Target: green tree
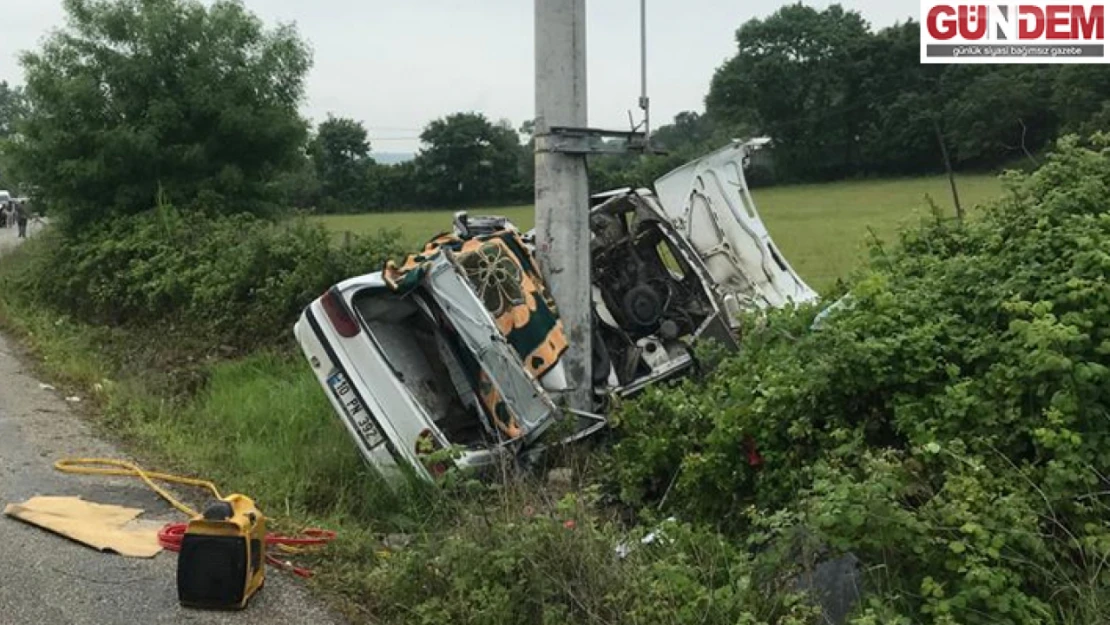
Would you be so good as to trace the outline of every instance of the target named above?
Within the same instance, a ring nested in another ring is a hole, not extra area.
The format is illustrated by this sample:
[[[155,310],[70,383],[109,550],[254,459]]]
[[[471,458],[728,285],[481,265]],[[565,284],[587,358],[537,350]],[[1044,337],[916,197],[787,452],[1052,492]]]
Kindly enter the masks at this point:
[[[519,198],[522,193],[520,141],[516,131],[509,122],[491,123],[483,114],[470,112],[454,114],[431,122],[420,136],[426,146],[417,157],[417,168],[422,172],[428,201],[444,205],[460,205],[486,201],[502,201]]]
[[[715,73],[706,102],[709,113],[716,118],[735,124],[751,124],[776,140],[776,157],[792,170],[808,177],[837,177],[852,171],[858,162],[859,113],[869,97],[863,92],[859,52],[872,35],[867,24],[859,14],[833,5],[822,11],[798,3],[784,7],[766,19],[752,19],[737,30],[738,53]]]
[[[27,111],[26,100],[22,90],[18,87],[12,87],[6,82],[0,80],[0,187],[15,188],[19,186],[19,180],[11,165],[10,146],[17,131],[16,127],[20,120],[26,116]]]
[[[325,201],[337,205],[337,209],[348,210],[376,203],[370,188],[372,160],[369,155],[371,147],[366,130],[362,123],[352,119],[329,116],[318,128],[316,135],[310,143],[309,152],[312,159]]]
[[[941,92],[945,95],[944,117],[947,121],[947,131],[955,151],[955,159],[961,162],[988,165],[1019,157],[1039,149],[1055,136],[1058,126],[1057,117],[1052,107],[1054,69],[1032,65],[1016,65],[985,68],[970,66],[953,66],[946,69],[942,82]]]
[[[936,123],[943,129],[947,121],[942,114],[943,102],[938,85],[943,66],[920,64],[920,28],[917,22],[911,20],[882,30],[862,45],[858,59],[860,71],[863,77],[862,90],[868,94],[868,104],[856,112],[860,120],[860,168],[866,171],[890,175],[914,174],[933,171],[943,171],[943,162],[936,136]]]
[[[718,129],[718,124],[708,115],[690,111],[684,111],[677,114],[671,124],[664,125],[653,131],[651,139],[653,146],[660,147],[670,152],[681,152],[685,154],[691,151],[704,151],[707,143],[715,139]]]
[[[307,146],[298,157],[294,165],[287,171],[278,176],[273,184],[273,188],[280,203],[284,206],[302,209],[317,209],[324,198],[314,162],[309,155]]]
[[[1103,65],[1060,65],[1052,83],[1053,105],[1066,132],[1078,132],[1085,135],[1105,129],[1110,118],[1110,68]]]
[[[930,173],[944,169],[938,134],[943,138],[956,165],[987,170],[1025,156],[1035,162],[1035,156],[1060,130],[1094,132],[1110,120],[1110,70],[1086,66],[926,65],[920,64],[920,24],[912,20],[873,33],[859,15],[834,4],[823,11],[797,4],[784,7],[769,17],[746,22],[737,32],[738,53],[716,72],[706,101],[709,120],[749,124],[775,139],[776,169],[788,179],[815,180],[874,173],[889,175]]]
[[[417,207],[425,202],[422,189],[416,161],[411,160],[389,165],[374,162],[369,169],[373,187],[376,191],[378,200],[376,207],[383,208],[408,208]]]
[[[27,115],[27,105],[23,90],[19,87],[12,87],[5,81],[0,81],[0,139],[7,138],[16,133],[16,124]]]
[[[266,212],[275,196],[274,178],[295,165],[306,136],[306,125],[297,112],[311,55],[291,25],[268,28],[236,0],[217,0],[209,5],[196,0],[64,0],[69,26],[49,37],[39,50],[22,55],[30,113],[21,127],[23,139],[11,151],[17,166],[73,227],[112,214],[132,214],[152,207],[160,191],[175,205],[230,212]]]

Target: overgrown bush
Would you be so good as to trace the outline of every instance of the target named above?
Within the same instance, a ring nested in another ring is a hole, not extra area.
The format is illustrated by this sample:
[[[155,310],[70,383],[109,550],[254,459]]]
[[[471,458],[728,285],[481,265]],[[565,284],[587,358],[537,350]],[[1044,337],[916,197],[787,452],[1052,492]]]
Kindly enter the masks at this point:
[[[583,495],[569,495],[555,502],[538,495],[534,488],[512,485],[506,493],[458,506],[457,520],[440,531],[419,536],[414,543],[380,559],[372,570],[343,584],[378,622],[422,624],[457,623],[532,623],[541,624],[610,623],[676,625],[752,625],[768,623],[795,625],[813,622],[818,610],[792,590],[790,576],[779,571],[762,575],[755,557],[718,535],[682,523],[665,523],[652,544],[639,544],[644,532],[624,533],[619,526],[601,520]],[[621,543],[636,546],[622,558],[616,549]]]
[[[857,553],[871,568],[872,605],[862,622],[1002,623],[1097,622],[1110,604],[1110,376],[1110,137],[1098,137],[1094,149],[1068,138],[1034,174],[1009,176],[1009,195],[964,224],[938,218],[904,234],[899,250],[876,250],[845,305],[811,330],[815,310],[786,311],[749,328],[740,355],[726,359],[705,379],[653,390],[620,410],[617,421],[624,434],[612,462],[622,497],[628,503],[660,502],[684,519],[718,525],[733,535],[750,535],[770,518],[808,531],[833,548]]]
[[[45,35],[36,49],[20,55],[26,82],[27,114],[22,116],[17,129],[20,140],[5,145],[5,155],[22,182],[34,187],[36,204],[49,206],[58,226],[76,232],[109,216],[129,216],[146,211],[162,193],[178,206],[207,214],[272,214],[279,208],[275,178],[296,168],[308,128],[298,112],[311,59],[310,50],[291,25],[269,27],[237,0],[66,0],[60,4],[67,16],[63,25]]]
[[[208,339],[235,347],[258,347],[290,336],[291,324],[304,306],[341,279],[377,270],[387,258],[400,254],[396,232],[354,239],[350,247],[336,247],[325,228],[300,219],[277,223],[245,215],[208,219],[192,219],[189,214],[164,206],[133,217],[105,220],[80,233],[48,242],[51,251],[35,255],[36,265],[28,268],[17,283],[37,299],[86,321],[111,324],[162,327],[177,324]]]

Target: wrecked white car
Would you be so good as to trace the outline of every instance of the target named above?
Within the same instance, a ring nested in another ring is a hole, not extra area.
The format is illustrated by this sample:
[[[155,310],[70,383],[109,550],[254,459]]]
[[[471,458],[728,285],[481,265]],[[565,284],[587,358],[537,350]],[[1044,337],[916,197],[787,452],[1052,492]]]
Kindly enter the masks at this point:
[[[389,263],[382,271],[345,280],[307,307],[294,332],[321,385],[364,457],[387,477],[408,469],[427,480],[447,466],[482,467],[541,444],[546,431],[566,414],[553,399],[568,387],[560,358],[567,345],[557,310],[532,253],[531,238],[503,218],[458,216],[454,233],[439,236],[400,266]],[[692,344],[706,337],[734,346],[741,312],[815,301],[818,295],[801,280],[776,248],[755,209],[743,175],[744,146],[736,144],[681,167],[655,182],[655,191],[625,189],[595,196],[591,210],[594,329],[594,383],[601,413],[607,396],[631,394],[653,383],[680,375],[693,364]],[[580,414],[564,441],[586,436],[606,426],[603,416]],[[445,460],[445,449],[458,451]]]

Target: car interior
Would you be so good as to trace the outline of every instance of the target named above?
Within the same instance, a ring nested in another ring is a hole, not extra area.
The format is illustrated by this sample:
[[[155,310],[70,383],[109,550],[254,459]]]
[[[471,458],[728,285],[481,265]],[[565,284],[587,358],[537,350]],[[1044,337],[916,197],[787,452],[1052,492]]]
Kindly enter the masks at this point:
[[[403,296],[381,289],[367,289],[356,294],[353,299],[354,307],[368,328],[371,339],[377,342],[398,378],[412,394],[451,443],[471,449],[484,448],[496,443],[496,437],[487,425],[483,406],[476,393],[478,365],[467,349],[450,330],[437,320],[435,303],[418,289]]]

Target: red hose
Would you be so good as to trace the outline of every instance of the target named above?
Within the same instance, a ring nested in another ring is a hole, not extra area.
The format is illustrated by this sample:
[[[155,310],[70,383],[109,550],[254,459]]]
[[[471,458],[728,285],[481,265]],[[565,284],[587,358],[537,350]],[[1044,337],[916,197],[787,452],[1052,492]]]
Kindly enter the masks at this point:
[[[187,527],[187,523],[171,523],[162,527],[158,533],[158,541],[161,547],[167,550],[179,553],[184,533]]]
[[[300,536],[292,537],[275,534],[267,534],[265,541],[267,545],[280,545],[290,547],[321,547],[332,541],[337,536],[333,531],[310,528],[303,531]],[[180,552],[182,541],[187,529],[187,523],[171,523],[164,526],[158,533],[159,544],[167,551]],[[280,560],[270,554],[266,554],[266,561],[275,567],[290,571],[299,576],[308,578],[313,575],[312,571],[306,568],[296,566],[289,562]]]

